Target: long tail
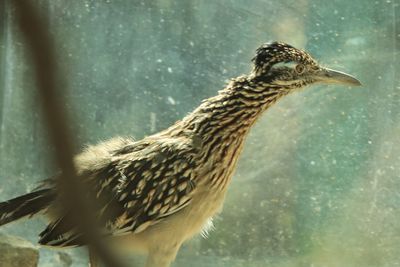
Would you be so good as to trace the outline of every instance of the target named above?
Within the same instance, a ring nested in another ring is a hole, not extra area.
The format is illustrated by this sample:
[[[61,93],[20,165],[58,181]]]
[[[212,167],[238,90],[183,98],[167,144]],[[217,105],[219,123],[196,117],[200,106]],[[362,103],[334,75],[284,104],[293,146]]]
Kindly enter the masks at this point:
[[[20,219],[26,217],[31,217],[38,213],[47,208],[54,198],[54,193],[49,189],[42,189],[15,198],[4,202],[0,202],[0,226]]]

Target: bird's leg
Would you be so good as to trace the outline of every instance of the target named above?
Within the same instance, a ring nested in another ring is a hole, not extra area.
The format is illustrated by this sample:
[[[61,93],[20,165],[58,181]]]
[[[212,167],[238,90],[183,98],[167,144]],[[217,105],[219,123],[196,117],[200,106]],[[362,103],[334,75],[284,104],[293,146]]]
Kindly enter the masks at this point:
[[[89,248],[88,247],[89,255],[89,267],[100,267],[97,255],[96,254],[93,249]]]
[[[158,247],[154,249],[151,249],[147,259],[146,266],[147,267],[170,267],[171,264],[174,260],[178,251],[180,246],[176,244],[174,246],[162,247]]]

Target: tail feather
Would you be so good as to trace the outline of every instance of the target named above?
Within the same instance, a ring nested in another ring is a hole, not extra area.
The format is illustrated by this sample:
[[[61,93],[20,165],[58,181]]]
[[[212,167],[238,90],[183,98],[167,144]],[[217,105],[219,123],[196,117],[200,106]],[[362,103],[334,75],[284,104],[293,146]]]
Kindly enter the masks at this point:
[[[52,200],[54,200],[54,195],[50,189],[42,189],[15,198],[4,202],[0,202],[0,226],[21,219],[25,217],[31,217],[40,212],[48,207]]]

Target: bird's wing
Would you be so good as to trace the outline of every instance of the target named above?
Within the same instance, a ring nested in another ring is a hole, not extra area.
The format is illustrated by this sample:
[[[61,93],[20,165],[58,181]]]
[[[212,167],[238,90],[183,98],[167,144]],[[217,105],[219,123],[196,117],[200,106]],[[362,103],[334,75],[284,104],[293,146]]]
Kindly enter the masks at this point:
[[[92,189],[99,207],[97,217],[106,235],[121,235],[133,232],[137,233],[173,214],[181,210],[191,202],[191,194],[195,186],[193,170],[193,150],[190,144],[181,140],[165,140],[154,142],[140,142],[112,152],[113,159],[104,167],[96,170],[88,176],[87,180]],[[77,230],[67,214],[52,222],[40,235],[40,243],[44,245],[57,246],[75,246],[84,245],[81,234]]]
[[[113,218],[114,220],[110,223],[112,234],[117,235],[132,232],[137,233],[143,231],[149,226],[157,223],[169,216],[181,210],[190,203],[193,189],[195,188],[194,175],[193,171],[194,167],[194,161],[192,160],[193,150],[191,146],[181,141],[177,142],[171,141],[151,145],[143,154],[147,155],[134,162],[128,159],[120,163],[118,172],[120,176],[120,182],[117,187],[117,196],[120,206],[124,206],[122,212]]]

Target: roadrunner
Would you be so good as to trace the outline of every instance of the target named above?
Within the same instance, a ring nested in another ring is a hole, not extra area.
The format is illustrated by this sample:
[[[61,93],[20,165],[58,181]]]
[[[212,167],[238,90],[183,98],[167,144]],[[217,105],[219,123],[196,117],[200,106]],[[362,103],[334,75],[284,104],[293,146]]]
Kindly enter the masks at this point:
[[[320,66],[309,54],[284,43],[275,42],[265,44],[258,48],[252,61],[254,65],[252,70],[249,74],[232,79],[227,86],[215,96],[205,100],[191,113],[167,129],[138,141],[120,137],[88,147],[74,159],[77,172],[82,181],[87,185],[100,207],[95,213],[104,236],[117,243],[129,244],[132,249],[149,253],[146,267],[168,267],[174,259],[182,243],[186,240],[210,226],[212,217],[221,210],[225,195],[245,140],[250,129],[260,115],[282,97],[301,88],[315,83],[338,84],[357,86],[361,83],[352,76]],[[51,214],[49,226],[40,234],[39,244],[56,247],[68,247],[85,245],[82,235],[68,217],[68,211],[61,211],[57,204],[58,197],[55,187],[55,179],[48,179],[35,191],[4,202],[0,203],[0,226],[24,217],[31,217],[37,214]]]

